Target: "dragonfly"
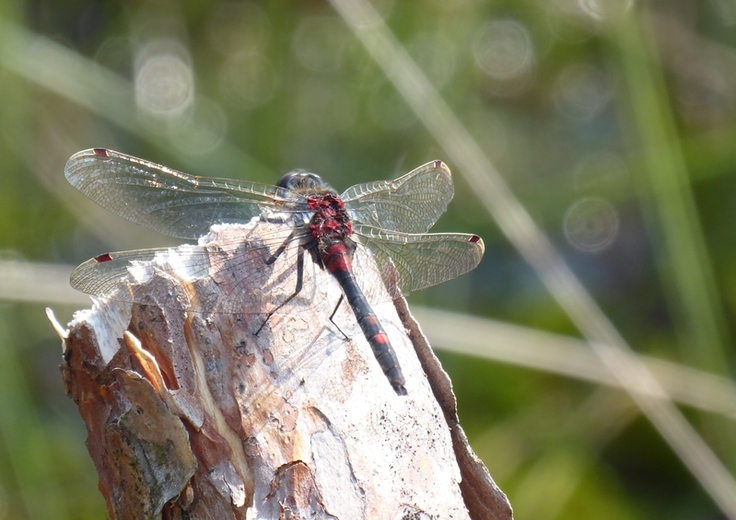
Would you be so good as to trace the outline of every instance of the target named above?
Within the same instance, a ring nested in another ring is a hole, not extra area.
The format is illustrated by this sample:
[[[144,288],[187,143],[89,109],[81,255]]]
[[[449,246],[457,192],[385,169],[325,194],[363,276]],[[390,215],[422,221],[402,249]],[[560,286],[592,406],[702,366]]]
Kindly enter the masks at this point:
[[[239,270],[243,276],[258,276],[263,263],[272,264],[290,247],[295,247],[296,283],[294,292],[272,310],[266,319],[285,308],[302,289],[305,252],[317,266],[328,271],[337,281],[378,363],[397,395],[406,395],[405,379],[389,338],[375,314],[355,272],[353,259],[357,251],[371,255],[389,291],[406,294],[451,280],[476,268],[484,253],[483,240],[475,234],[453,233],[427,233],[447,207],[454,194],[451,172],[442,161],[434,160],[395,179],[356,184],[339,194],[314,173],[298,170],[287,173],[274,185],[231,179],[193,176],[149,161],[104,148],[95,148],[75,153],[64,167],[66,179],[87,197],[118,216],[165,235],[186,239],[200,239],[214,224],[246,224],[254,220],[283,224],[291,229],[286,239],[280,234],[279,243],[264,242],[259,246],[269,250],[263,257],[249,255]],[[160,249],[145,249],[102,254],[81,264],[71,275],[71,285],[82,292],[109,299],[137,298],[126,288],[132,283],[135,263],[150,261]],[[182,260],[195,272],[204,272],[210,261],[202,253],[191,253]],[[197,302],[199,312],[211,311],[205,302]],[[238,302],[232,301],[226,308],[237,314]],[[279,262],[284,273],[294,262]]]

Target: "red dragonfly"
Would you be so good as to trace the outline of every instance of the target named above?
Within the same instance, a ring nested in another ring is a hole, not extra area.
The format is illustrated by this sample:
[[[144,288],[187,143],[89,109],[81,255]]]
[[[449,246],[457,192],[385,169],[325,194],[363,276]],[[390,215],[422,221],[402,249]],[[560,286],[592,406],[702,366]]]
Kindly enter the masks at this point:
[[[245,258],[254,265],[239,265],[243,276],[259,276],[264,262],[284,272],[296,265],[297,277],[294,293],[274,307],[269,316],[285,307],[302,290],[304,251],[308,252],[315,263],[329,271],[338,282],[380,366],[398,395],[406,395],[405,382],[397,357],[387,335],[372,309],[353,272],[353,258],[357,250],[372,255],[389,289],[405,294],[450,280],[475,268],[483,257],[484,247],[481,237],[471,234],[425,233],[445,210],[454,193],[450,170],[442,161],[432,161],[396,179],[357,184],[339,195],[316,174],[300,171],[288,172],[275,186],[246,181],[192,176],[170,168],[111,150],[97,148],[74,153],[65,166],[66,179],[85,195],[113,213],[152,230],[174,237],[197,239],[205,235],[213,224],[249,223],[252,219],[281,223],[291,229],[287,239],[278,238],[279,243],[263,243],[264,255]],[[127,301],[134,298],[127,289],[133,278],[132,267],[138,263],[152,261],[162,248],[103,254],[82,264],[72,274],[71,285],[80,291],[102,297]],[[211,262],[204,251],[192,251],[184,260],[191,272],[206,274]],[[237,293],[232,293],[232,299],[225,308],[232,313],[238,313]],[[211,312],[207,302],[199,302],[195,311]]]

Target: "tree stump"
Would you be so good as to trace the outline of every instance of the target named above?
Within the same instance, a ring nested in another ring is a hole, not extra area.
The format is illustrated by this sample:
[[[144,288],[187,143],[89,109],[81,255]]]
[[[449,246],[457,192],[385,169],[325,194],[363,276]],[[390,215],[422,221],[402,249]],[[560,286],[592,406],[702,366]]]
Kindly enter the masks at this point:
[[[77,404],[88,429],[87,446],[95,464],[111,518],[275,519],[280,518],[368,519],[421,518],[511,519],[510,505],[468,445],[458,421],[450,385],[402,299],[392,302],[375,268],[362,269],[360,280],[391,340],[405,374],[408,396],[398,397],[383,374],[350,309],[343,301],[329,321],[342,293],[337,281],[308,258],[302,293],[267,319],[267,314],[294,291],[294,271],[255,274],[241,272],[246,255],[263,253],[258,246],[281,232],[286,239],[286,226],[255,222],[246,226],[217,226],[197,245],[168,249],[149,264],[131,266],[131,285],[113,299],[96,299],[92,309],[77,312],[64,336],[62,372],[67,393]],[[180,267],[193,253],[210,255],[209,265],[188,272]],[[288,253],[282,261],[293,261],[295,255]]]

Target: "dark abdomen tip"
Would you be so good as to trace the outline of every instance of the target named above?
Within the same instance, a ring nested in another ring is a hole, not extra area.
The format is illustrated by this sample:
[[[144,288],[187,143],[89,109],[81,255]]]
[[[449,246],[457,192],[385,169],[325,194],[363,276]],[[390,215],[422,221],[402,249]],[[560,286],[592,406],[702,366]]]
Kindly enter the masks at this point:
[[[408,395],[407,391],[403,385],[403,384],[396,382],[392,382],[392,386],[398,396],[404,396]]]

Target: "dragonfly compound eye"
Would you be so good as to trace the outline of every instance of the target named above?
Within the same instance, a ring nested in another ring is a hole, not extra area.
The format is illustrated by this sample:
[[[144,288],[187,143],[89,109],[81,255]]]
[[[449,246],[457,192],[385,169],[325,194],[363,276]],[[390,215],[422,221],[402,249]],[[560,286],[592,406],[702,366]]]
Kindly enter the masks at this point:
[[[293,190],[311,190],[327,186],[320,176],[316,174],[302,170],[294,170],[284,175],[277,183],[278,186]]]

